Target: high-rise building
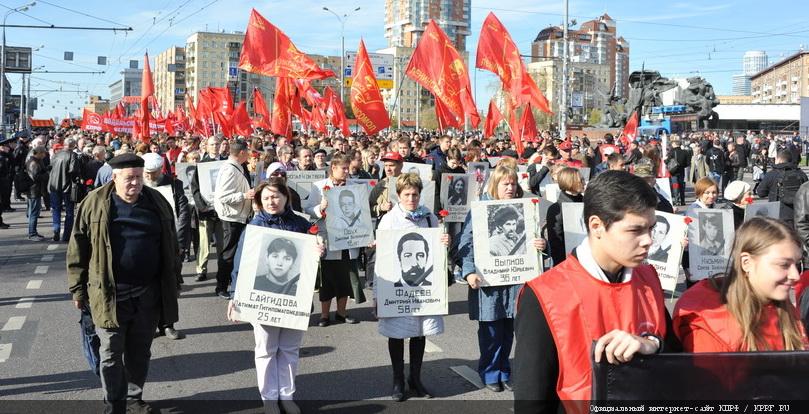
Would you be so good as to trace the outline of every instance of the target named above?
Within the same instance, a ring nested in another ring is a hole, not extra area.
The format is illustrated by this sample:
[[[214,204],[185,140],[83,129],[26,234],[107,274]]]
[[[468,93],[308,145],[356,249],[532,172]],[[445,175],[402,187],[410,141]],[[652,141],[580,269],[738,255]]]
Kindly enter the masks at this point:
[[[743,96],[750,95],[751,91],[751,85],[750,76],[746,74],[736,74],[732,76],[732,95]]]
[[[174,46],[167,49],[156,56],[154,66],[152,67],[155,92],[155,97],[162,111],[174,110],[177,106],[183,107],[186,87],[185,66],[185,47]]]
[[[585,123],[592,109],[604,107],[608,101],[610,87],[607,82],[609,77],[609,65],[585,62],[571,62],[568,69],[570,75],[568,83],[568,89],[571,120],[577,123]],[[551,105],[551,110],[558,115],[561,91],[562,65],[560,60],[545,60],[527,64],[528,73],[535,81]]]
[[[753,103],[784,104],[798,104],[802,96],[809,96],[809,74],[805,68],[809,67],[809,51],[799,51],[775,64],[766,68],[751,76],[751,94]]]
[[[430,19],[433,19],[452,41],[458,51],[463,53],[466,49],[466,37],[470,35],[471,23],[471,0],[385,0],[385,36],[388,41],[388,47],[404,47],[415,48],[421,35]]]
[[[99,96],[93,95],[88,96],[88,103],[83,107],[91,112],[100,113],[104,113],[110,109],[110,101],[107,99],[103,99]]]
[[[115,107],[123,97],[135,96],[140,97],[141,91],[142,69],[136,67],[133,68],[129,67],[120,72],[122,78],[109,85],[110,93],[110,107]]]
[[[751,76],[767,68],[768,64],[768,57],[765,51],[746,51],[743,57],[743,73],[748,76]]]
[[[235,102],[248,101],[248,111],[253,112],[252,91],[254,87],[259,88],[270,106],[275,87],[275,79],[264,76],[246,72],[238,69],[238,64],[245,33],[241,32],[226,33],[222,32],[197,32],[187,38],[185,52],[185,63],[186,91],[197,104],[199,91],[207,87],[228,87]]]
[[[610,86],[610,90],[614,86],[616,95],[620,97],[628,97],[629,61],[630,45],[624,38],[617,35],[616,22],[606,13],[596,19],[581,23],[579,30],[568,30],[568,55],[571,63],[585,63],[601,65],[606,65],[609,75],[605,82]],[[559,26],[551,26],[539,32],[532,44],[531,53],[531,62],[537,62],[551,58],[558,59],[563,56],[563,28]]]

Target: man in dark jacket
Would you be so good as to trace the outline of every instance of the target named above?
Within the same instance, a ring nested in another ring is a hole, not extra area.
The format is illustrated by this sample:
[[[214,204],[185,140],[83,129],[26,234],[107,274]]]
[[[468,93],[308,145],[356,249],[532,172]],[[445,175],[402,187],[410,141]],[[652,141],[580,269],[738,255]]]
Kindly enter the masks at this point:
[[[719,185],[721,185],[723,175],[725,170],[726,162],[726,156],[721,146],[721,142],[719,139],[715,139],[712,143],[707,143],[705,151],[703,151],[711,178]]]
[[[207,279],[208,259],[211,254],[210,247],[210,241],[215,235],[216,248],[217,252],[221,252],[223,248],[223,228],[211,201],[210,202],[203,197],[200,190],[199,177],[197,166],[190,167],[187,173],[190,181],[190,186],[199,220],[199,244],[200,248],[197,254],[197,281],[203,281]],[[204,154],[200,162],[212,162],[218,160],[217,150],[218,142],[216,137],[209,137],[207,144],[208,152]]]
[[[27,197],[28,208],[27,212],[28,216],[28,240],[39,242],[45,240],[45,237],[38,233],[37,228],[39,215],[41,210],[41,199],[42,195],[46,190],[48,183],[48,173],[43,161],[47,153],[47,151],[44,146],[38,146],[33,149],[30,157],[25,165],[25,172],[31,180],[31,185],[28,191]]]
[[[666,160],[667,166],[674,166],[674,168],[670,168],[671,179],[673,192],[673,198],[676,204],[681,206],[685,205],[685,169],[690,166],[690,156],[687,150],[682,149],[680,140],[674,139],[671,143],[672,149],[668,154],[669,159]],[[672,162],[673,159],[677,162]]]
[[[169,324],[178,321],[178,281],[181,276],[181,266],[174,222],[174,214],[168,202],[155,190],[143,187],[143,160],[133,154],[123,154],[109,161],[113,168],[113,181],[90,193],[80,205],[75,227],[67,251],[68,284],[74,305],[78,310],[89,306],[100,342],[100,375],[107,413],[151,413],[151,408],[141,399],[151,357],[150,348],[161,311]]]
[[[432,160],[434,174],[432,180],[436,181],[440,180],[440,176],[447,159],[446,155],[451,145],[451,138],[446,135],[442,135],[439,139],[437,148],[430,152],[427,158]]]
[[[0,216],[5,212],[12,212],[15,210],[11,206],[10,202],[13,178],[15,173],[15,167],[12,144],[16,141],[12,138],[4,139],[0,136]]]
[[[72,138],[67,138],[64,143],[64,148],[55,154],[51,162],[51,169],[48,188],[50,194],[52,214],[53,241],[59,241],[61,233],[61,240],[65,242],[69,240],[73,224],[75,203],[71,195],[73,188],[81,178],[81,168],[78,156],[74,151],[77,142]],[[65,216],[64,233],[61,232],[61,216],[63,204],[65,209]]]
[[[766,198],[770,201],[780,201],[780,219],[784,221],[790,226],[794,226],[794,206],[798,191],[802,184],[809,181],[809,179],[792,161],[792,153],[788,150],[782,150],[777,153],[773,169],[766,173],[763,177],[756,190],[757,195],[762,198]]]

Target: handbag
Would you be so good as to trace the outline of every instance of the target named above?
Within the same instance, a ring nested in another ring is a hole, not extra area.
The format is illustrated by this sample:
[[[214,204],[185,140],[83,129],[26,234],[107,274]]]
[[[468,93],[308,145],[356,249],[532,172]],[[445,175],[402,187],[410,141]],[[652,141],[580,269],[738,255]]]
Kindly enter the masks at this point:
[[[91,372],[97,375],[100,373],[100,340],[96,332],[94,323],[90,311],[87,306],[83,306],[81,310],[81,315],[79,323],[81,328],[82,350]]]

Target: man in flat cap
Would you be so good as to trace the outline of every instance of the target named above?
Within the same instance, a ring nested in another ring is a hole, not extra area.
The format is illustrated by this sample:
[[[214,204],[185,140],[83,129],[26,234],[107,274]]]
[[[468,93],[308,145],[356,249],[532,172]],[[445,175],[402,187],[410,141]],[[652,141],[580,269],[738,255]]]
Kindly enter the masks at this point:
[[[80,203],[67,254],[68,283],[74,304],[78,309],[89,308],[100,340],[100,374],[107,413],[151,413],[151,408],[141,399],[151,357],[150,348],[161,310],[166,323],[175,323],[178,319],[177,293],[181,267],[173,212],[169,204],[157,190],[143,186],[144,160],[130,152],[115,157],[108,162],[113,170],[112,181],[92,192]]]

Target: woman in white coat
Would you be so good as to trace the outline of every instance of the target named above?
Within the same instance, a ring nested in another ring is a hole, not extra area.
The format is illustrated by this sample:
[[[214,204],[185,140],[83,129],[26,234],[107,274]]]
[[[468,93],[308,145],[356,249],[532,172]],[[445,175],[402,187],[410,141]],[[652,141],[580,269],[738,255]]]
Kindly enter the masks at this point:
[[[392,399],[404,402],[404,339],[409,337],[410,365],[409,387],[414,396],[432,398],[432,394],[424,388],[420,377],[427,336],[443,333],[444,327],[442,316],[400,316],[379,318],[378,329],[379,333],[388,338],[388,348],[394,373]],[[400,202],[383,216],[378,226],[378,230],[388,230],[437,227],[440,221],[430,210],[420,205],[420,194],[423,186],[418,174],[409,173],[398,176],[396,189]],[[449,245],[449,236],[444,234],[442,241],[445,247]],[[448,283],[445,281],[433,280],[433,283]],[[439,246],[429,246],[438,250]]]

